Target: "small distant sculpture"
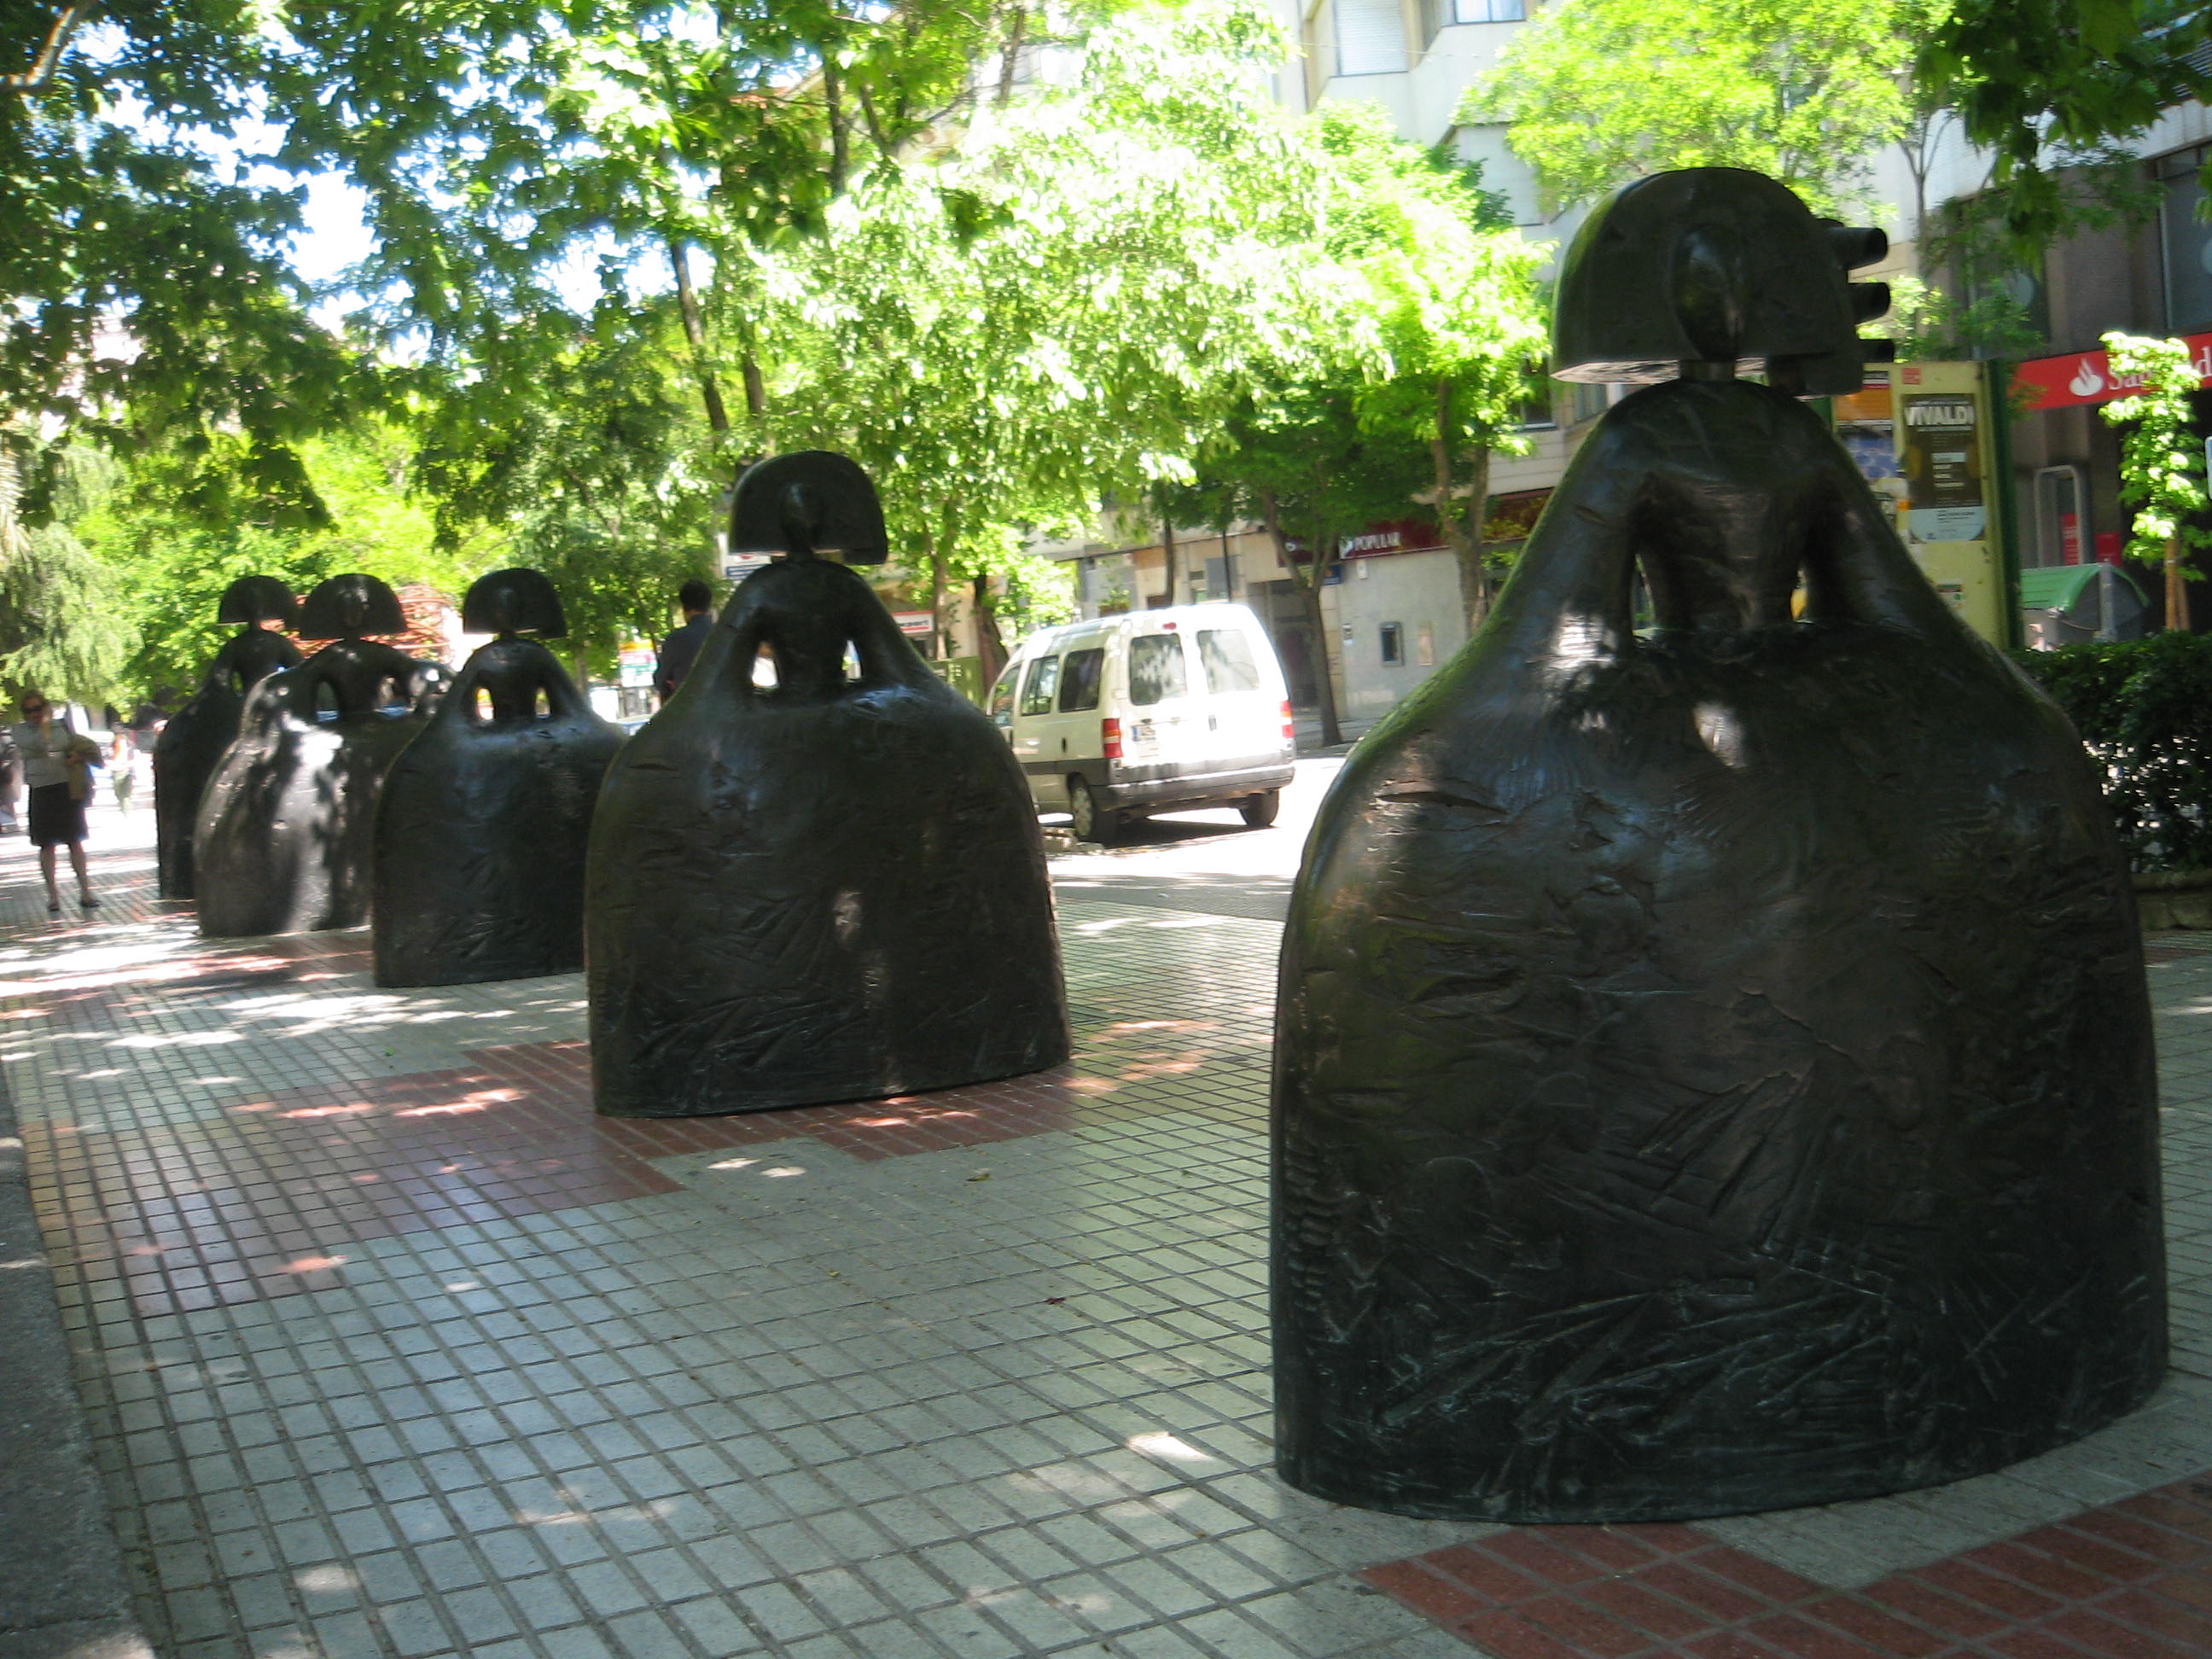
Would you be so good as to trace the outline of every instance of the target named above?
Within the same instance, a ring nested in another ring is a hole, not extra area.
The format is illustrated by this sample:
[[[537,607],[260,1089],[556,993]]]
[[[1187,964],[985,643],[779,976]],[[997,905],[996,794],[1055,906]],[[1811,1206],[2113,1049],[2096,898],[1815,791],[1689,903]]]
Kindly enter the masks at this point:
[[[2082,748],[2059,711],[1969,631],[1912,563],[1850,458],[1797,395],[1856,391],[1864,375],[1855,325],[1887,303],[1844,274],[1882,252],[1881,234],[1820,223],[1779,184],[1732,168],[1655,175],[1623,189],[1586,222],[1562,272],[1554,354],[1562,377],[1660,380],[1612,407],[1584,441],[1480,633],[1352,754],[1319,814],[1292,902],[1281,963],[1275,1085],[1274,1316],[1279,1468],[1289,1482],[1331,1500],[1413,1515],[1525,1522],[1624,1522],[1796,1507],[1945,1482],[1999,1468],[2111,1423],[2156,1387],[2166,1357],[2154,1055],[2128,872]],[[1656,627],[1640,634],[1631,605],[1640,574]]]
[[[674,699],[629,742],[611,768],[592,831],[586,905],[592,1048],[598,1109],[624,1117],[706,1115],[936,1089],[1034,1071],[1064,1060],[1070,1047],[1056,937],[1038,827],[1021,775],[988,719],[929,670],[858,574],[817,554],[836,548],[851,562],[882,562],[887,551],[881,508],[866,474],[845,457],[818,452],[781,456],[751,469],[739,483],[732,518],[732,549],[785,553],[739,586]],[[775,684],[757,683],[765,656]]]
[[[463,602],[464,627],[498,637],[473,653],[425,725],[386,775],[377,813],[373,917],[376,982],[388,986],[440,985],[548,975],[582,966],[584,865],[592,810],[605,769],[624,739],[620,729],[599,717],[543,640],[564,636],[566,622],[556,591],[540,571],[506,568],[479,579]]]
[[[299,647],[264,623],[289,629],[295,623],[299,605],[288,585],[273,577],[255,575],[234,580],[221,597],[217,621],[240,628],[211,659],[198,692],[167,720],[152,750],[157,845],[157,892],[165,899],[191,899],[194,894],[193,828],[202,795],[223,753],[236,738],[247,695],[264,678],[301,661]]]
[[[368,918],[375,804],[385,771],[434,712],[448,671],[364,635],[404,634],[407,627],[392,590],[374,577],[350,574],[330,578],[312,592],[301,609],[301,634],[333,641],[298,665],[270,675],[248,696],[239,732],[204,792],[195,833],[200,930],[208,937],[241,937],[358,927]]]

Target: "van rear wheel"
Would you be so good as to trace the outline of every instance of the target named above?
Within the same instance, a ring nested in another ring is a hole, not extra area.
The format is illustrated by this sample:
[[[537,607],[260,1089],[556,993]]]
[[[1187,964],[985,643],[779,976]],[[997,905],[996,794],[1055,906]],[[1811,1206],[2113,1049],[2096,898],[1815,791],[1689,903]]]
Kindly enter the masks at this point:
[[[1089,785],[1080,778],[1070,778],[1067,784],[1073,831],[1077,840],[1110,847],[1117,838],[1122,823],[1119,813],[1100,807]]]
[[[1249,827],[1261,828],[1271,826],[1277,819],[1280,802],[1280,790],[1275,788],[1244,799],[1237,807],[1244,822]]]

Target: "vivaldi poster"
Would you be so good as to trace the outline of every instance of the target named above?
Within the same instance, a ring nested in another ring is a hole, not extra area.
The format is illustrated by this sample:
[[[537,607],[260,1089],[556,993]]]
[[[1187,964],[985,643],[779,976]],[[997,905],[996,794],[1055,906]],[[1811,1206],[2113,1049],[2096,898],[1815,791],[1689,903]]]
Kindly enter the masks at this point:
[[[1914,544],[1944,544],[1982,541],[1986,535],[1988,515],[1984,498],[1978,399],[1969,392],[1906,392],[1900,399],[1903,419],[1901,465],[1909,502],[1905,516],[1907,536]]]

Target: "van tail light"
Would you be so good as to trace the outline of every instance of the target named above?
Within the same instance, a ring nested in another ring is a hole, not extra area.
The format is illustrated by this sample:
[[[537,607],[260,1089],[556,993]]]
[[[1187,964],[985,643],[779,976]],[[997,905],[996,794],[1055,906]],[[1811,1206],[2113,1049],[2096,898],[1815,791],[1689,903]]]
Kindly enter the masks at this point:
[[[1294,744],[1296,735],[1295,722],[1291,704],[1286,698],[1280,703],[1281,736],[1285,744]]]
[[[1120,760],[1123,753],[1121,720],[1115,718],[1106,718],[1102,720],[1102,745],[1103,759]]]

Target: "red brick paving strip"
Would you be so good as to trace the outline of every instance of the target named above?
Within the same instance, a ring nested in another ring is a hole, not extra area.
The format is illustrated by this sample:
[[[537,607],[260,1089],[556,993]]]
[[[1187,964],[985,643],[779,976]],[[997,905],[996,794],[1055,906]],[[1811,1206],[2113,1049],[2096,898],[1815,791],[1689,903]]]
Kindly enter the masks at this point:
[[[2200,1476],[1848,1592],[1819,1585],[1720,1542],[1692,1526],[1524,1527],[1365,1571],[1362,1578],[1497,1659],[2203,1659],[2212,1653],[2212,1477]]]

